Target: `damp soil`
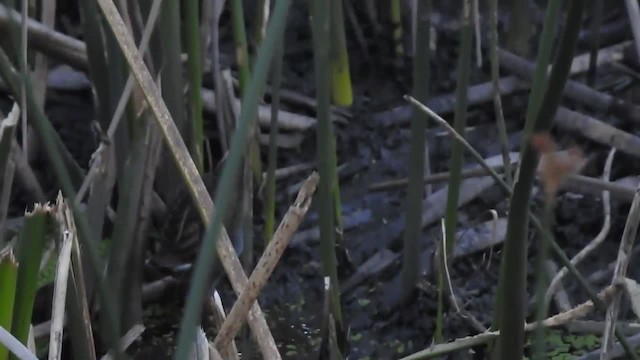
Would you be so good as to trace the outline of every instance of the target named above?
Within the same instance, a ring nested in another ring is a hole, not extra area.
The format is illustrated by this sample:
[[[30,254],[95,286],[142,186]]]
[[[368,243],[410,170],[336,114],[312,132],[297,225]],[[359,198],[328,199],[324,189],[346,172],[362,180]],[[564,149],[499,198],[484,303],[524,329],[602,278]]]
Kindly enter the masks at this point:
[[[348,354],[350,359],[379,359],[396,358],[422,349],[432,344],[437,312],[436,278],[431,275],[424,275],[409,302],[398,306],[393,300],[398,294],[398,277],[402,264],[402,240],[406,187],[378,192],[367,191],[368,186],[376,182],[407,177],[410,133],[406,120],[380,114],[405,103],[401,97],[411,90],[411,56],[398,60],[392,52],[391,39],[376,31],[357,5],[354,12],[364,36],[364,44],[354,37],[352,25],[347,28],[355,103],[351,110],[352,116],[346,123],[336,123],[338,163],[347,165],[341,173],[342,212],[354,222],[345,230],[343,242],[349,256],[340,260],[341,281],[346,281],[369,259],[385,248],[396,257],[385,270],[352,286],[342,294],[343,315],[348,329]],[[323,280],[319,243],[308,238],[295,242],[285,253],[258,299],[284,359],[316,358],[320,347],[323,303]],[[502,251],[497,246],[458,258],[450,263],[450,277],[459,305],[485,328],[490,325]],[[49,90],[46,108],[47,115],[78,162],[86,167],[97,142],[90,126],[94,113],[89,89],[71,91]],[[570,258],[599,233],[603,220],[601,197],[564,189],[557,198],[554,233],[557,241]],[[136,358],[170,359],[175,343],[186,288],[184,284],[145,307],[144,320],[147,329],[129,351]],[[286,33],[283,88],[314,97],[313,54],[304,2],[294,0]],[[433,96],[454,93],[456,84],[457,34],[455,30],[439,30],[431,67],[430,92]],[[500,153],[492,102],[469,108],[467,140],[486,158]],[[579,266],[585,275],[604,269],[614,260],[630,203],[613,199],[611,232],[599,249]],[[460,209],[458,227],[464,230],[491,219],[491,209],[503,218],[508,208],[508,199],[495,185]],[[576,142],[590,160],[583,173],[588,176],[600,176],[608,149],[590,142],[576,134],[556,130],[552,132],[562,148]],[[512,151],[519,150],[528,91],[524,90],[504,97],[503,101]],[[427,134],[432,172],[447,171],[451,142],[441,129],[431,127]],[[446,301],[443,334],[445,340],[476,334],[480,330]],[[279,150],[279,167],[316,159],[316,134],[313,130],[305,133],[303,143],[295,149]],[[423,229],[421,247],[426,255],[422,260],[423,271],[430,273],[431,255],[440,239],[440,224],[436,222]],[[599,76],[628,79],[629,85],[616,95],[631,101],[638,100],[638,82],[615,67],[601,67]],[[51,200],[57,191],[55,178],[44,154],[40,153],[34,167]],[[287,189],[307,177],[306,173],[289,177],[278,183],[278,220],[283,215],[293,198]],[[612,179],[639,173],[640,163],[619,151],[612,172]],[[18,182],[13,195],[10,216],[18,216],[34,202]],[[530,239],[528,273],[529,295],[535,283],[534,273],[537,239],[532,232]],[[486,60],[484,65],[471,71],[471,85],[490,81],[488,65]],[[318,226],[317,207],[312,207],[300,229],[301,233]],[[586,300],[586,296],[570,279],[564,282],[572,299],[577,303]],[[455,12],[441,4],[436,6],[442,22],[455,24]],[[234,299],[230,286],[224,281],[219,289],[226,308],[230,309]],[[627,21],[625,12],[612,6],[607,16],[610,22]],[[542,208],[541,191],[537,186],[533,202],[535,212]],[[630,31],[621,35],[602,38],[611,44],[630,37]],[[256,352],[249,342],[238,341],[244,355]],[[256,219],[255,243],[261,243],[261,219]],[[579,54],[589,50],[586,36],[579,45]],[[227,31],[223,49],[232,54]],[[475,358],[483,358],[482,349],[476,349]],[[564,105],[579,109],[579,105],[565,101]],[[630,269],[631,277],[638,278],[638,270]],[[434,192],[447,184],[433,184]],[[537,8],[536,19],[541,20],[542,12]],[[451,121],[454,115],[447,113],[444,118]],[[1,106],[11,106],[6,98]],[[212,130],[214,119],[208,118]],[[470,156],[465,162],[473,166]]]

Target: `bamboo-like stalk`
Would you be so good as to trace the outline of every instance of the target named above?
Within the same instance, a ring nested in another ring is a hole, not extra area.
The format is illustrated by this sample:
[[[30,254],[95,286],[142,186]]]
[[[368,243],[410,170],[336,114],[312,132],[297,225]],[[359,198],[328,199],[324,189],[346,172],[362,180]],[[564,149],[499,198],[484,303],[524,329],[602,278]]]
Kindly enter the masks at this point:
[[[11,329],[17,278],[18,264],[13,252],[12,246],[8,246],[0,251],[0,327],[6,329]],[[8,349],[4,346],[0,344],[0,360],[6,360],[8,357]]]
[[[202,100],[200,92],[202,81],[202,71],[200,42],[199,9],[199,4],[198,0],[187,0],[185,3],[185,12],[186,18],[184,24],[186,31],[185,36],[188,56],[187,63],[187,69],[189,81],[189,101],[191,120],[192,137],[191,140],[191,153],[198,170],[202,173],[204,168],[203,151],[203,144],[204,138],[203,131]]]
[[[123,288],[127,274],[127,263],[131,261],[138,263],[141,259],[135,259],[130,256],[136,229],[138,225],[136,222],[143,190],[142,186],[145,175],[145,163],[147,159],[147,149],[150,132],[147,131],[149,124],[143,119],[138,119],[134,127],[132,143],[130,155],[120,179],[124,186],[123,198],[119,202],[112,237],[112,244],[109,256],[108,276],[112,291],[120,296],[116,299],[116,311],[124,315],[121,323],[120,334],[140,319],[133,319],[124,311],[125,301],[131,301],[128,297],[124,296],[129,290]]]
[[[445,289],[444,273],[445,254],[452,254],[455,244],[455,236],[457,225],[458,214],[457,210],[460,190],[460,185],[462,181],[463,149],[462,144],[454,141],[451,146],[451,155],[449,161],[450,176],[444,222],[445,229],[444,234],[446,247],[440,253],[440,266],[438,280],[438,311],[436,325],[435,341],[440,342],[442,338],[443,306]],[[462,135],[466,126],[467,108],[467,95],[469,82],[473,33],[474,26],[473,21],[471,0],[465,0],[463,4],[460,34],[460,49],[458,61],[458,72],[456,94],[456,106],[454,114],[454,129]]]
[[[515,183],[514,194],[510,200],[507,230],[503,252],[502,267],[499,282],[503,284],[500,302],[500,306],[505,309],[509,309],[509,316],[500,316],[500,326],[501,334],[508,334],[508,338],[501,335],[499,342],[499,359],[518,359],[523,357],[524,333],[522,326],[525,317],[526,275],[528,222],[527,210],[529,207],[531,190],[537,166],[538,159],[530,144],[528,133],[526,139],[523,143],[524,149],[522,153],[518,179]],[[530,126],[537,132],[546,131],[551,127],[554,115],[562,97],[562,91],[567,80],[578,37],[584,4],[584,0],[572,0],[569,5],[567,22],[561,38],[558,54],[554,64],[543,100]]]
[[[499,67],[499,61],[497,53],[499,45],[497,28],[498,26],[498,0],[490,0],[489,18],[491,31],[490,58],[493,90],[494,111],[496,118],[496,122],[501,143],[501,148],[503,156],[506,177],[508,185],[513,183],[513,174],[511,168],[511,163],[509,160],[509,141],[502,106],[502,99],[500,94],[499,81],[500,74]]]
[[[469,78],[471,62],[471,53],[473,33],[473,19],[471,15],[471,0],[465,0],[463,4],[460,34],[460,54],[458,58],[458,71],[456,95],[456,108],[454,114],[454,128],[458,133],[463,134],[466,126],[467,108],[467,90],[469,82]],[[455,233],[457,222],[457,210],[459,194],[459,185],[461,181],[461,173],[463,162],[463,146],[458,142],[453,142],[451,146],[451,153],[449,165],[450,177],[445,220],[447,253],[451,254],[455,245]]]
[[[534,118],[540,106],[546,87],[546,76],[551,54],[552,45],[555,38],[556,24],[558,19],[561,6],[561,2],[551,2],[546,11],[538,52],[535,72],[529,99],[527,111],[525,117],[525,125],[524,130],[525,134],[531,134]],[[496,293],[496,305],[493,310],[492,329],[499,329],[501,312],[504,307],[500,304],[501,299],[507,295],[503,293],[502,282],[499,281]],[[509,271],[506,267],[506,262],[501,262],[500,277],[504,274]]]
[[[316,94],[318,105],[317,116],[318,120],[317,139],[318,146],[317,153],[317,159],[320,178],[318,194],[319,202],[321,245],[321,253],[324,275],[330,277],[331,285],[331,311],[340,329],[343,325],[335,248],[335,227],[334,200],[332,196],[333,183],[332,170],[331,151],[335,151],[332,146],[333,132],[330,116],[330,85],[329,81],[330,71],[329,67],[331,34],[330,27],[330,10],[324,0],[314,0],[311,4],[314,50],[314,62],[316,82]]]
[[[256,0],[256,7],[257,9],[255,13],[254,24],[252,35],[252,42],[251,46],[254,57],[264,38],[269,16],[271,0]]]
[[[186,303],[185,313],[182,319],[174,359],[183,359],[187,356],[194,337],[197,320],[201,308],[203,295],[206,290],[206,284],[214,258],[208,255],[214,252],[215,243],[221,230],[222,222],[231,199],[230,194],[233,188],[237,173],[241,165],[242,154],[246,144],[245,134],[256,117],[258,104],[267,76],[269,66],[277,44],[283,35],[288,11],[291,0],[281,0],[277,3],[263,43],[258,53],[254,73],[243,96],[243,104],[237,129],[233,136],[230,150],[220,180],[215,202],[218,207],[211,220],[203,240],[201,250],[196,263],[194,272]]]
[[[264,218],[265,216],[264,234],[265,244],[269,243],[273,234],[275,223],[275,207],[276,185],[277,151],[278,121],[278,117],[280,101],[280,89],[282,77],[282,59],[284,52],[284,38],[279,44],[273,59],[272,74],[272,89],[273,87],[271,102],[271,118],[269,138],[268,161],[268,165],[265,190],[266,194],[266,200]]]
[[[392,34],[394,46],[394,50],[396,55],[400,60],[404,54],[404,47],[402,42],[403,30],[402,25],[401,2],[400,0],[391,0],[390,5],[390,15],[392,27]]]
[[[506,40],[508,49],[513,52],[521,56],[527,56],[529,53],[529,41],[531,34],[532,19],[529,7],[531,3],[527,0],[515,0],[510,2],[510,9],[511,20],[507,32],[507,36]]]
[[[422,202],[425,187],[422,180],[424,175],[425,164],[428,160],[425,155],[426,142],[425,131],[427,127],[427,116],[422,112],[414,111],[412,115],[410,146],[409,171],[409,183],[407,189],[406,227],[404,233],[403,259],[402,266],[402,298],[407,298],[413,291],[417,282],[419,273],[418,263],[419,259],[419,243],[421,231],[421,221],[423,209]],[[430,29],[431,1],[419,1],[417,5],[417,32],[421,40],[416,42],[415,59],[413,65],[413,87],[414,97],[422,102],[426,102],[428,95],[428,86],[430,78]]]
[[[183,68],[181,60],[182,39],[180,21],[180,2],[163,0],[158,27],[159,31],[155,33],[151,48],[152,58],[159,59],[160,63],[157,67],[161,81],[161,89],[162,97],[181,136],[189,147],[191,134],[185,114],[184,97],[183,93],[184,87]],[[158,186],[158,192],[167,199],[172,199],[176,192],[175,182],[172,175],[177,171],[176,166],[169,159],[163,158],[159,167],[157,176]]]
[[[334,135],[331,138],[331,147],[329,150],[331,165],[330,164],[332,183],[332,192],[334,211],[335,230],[336,238],[335,240],[336,244],[342,244],[344,237],[344,224],[342,214],[342,207],[341,196],[338,172],[336,140]]]
[[[236,63],[238,67],[241,93],[245,91],[250,80],[250,68],[248,50],[246,35],[244,13],[242,2],[241,0],[230,0],[233,31],[233,38],[235,46]]]
[[[44,249],[47,236],[51,222],[51,208],[46,205],[36,204],[33,211],[25,214],[25,223],[20,235],[20,240],[17,254],[19,265],[17,276],[15,297],[11,331],[14,336],[21,342],[26,345],[29,333],[33,308],[37,286],[37,281],[41,259]]]
[[[86,48],[89,72],[88,75],[93,85],[97,102],[96,107],[99,111],[97,112],[98,120],[102,127],[105,128],[109,125],[110,116],[108,108],[110,102],[108,90],[108,72],[103,70],[107,68],[107,61],[104,55],[105,49],[104,39],[101,34],[102,28],[99,16],[99,12],[95,1],[84,1],[79,4],[83,28],[83,33],[86,43]]]
[[[600,46],[600,31],[602,23],[604,7],[603,8],[604,0],[597,0],[592,2],[592,6],[590,26],[592,37],[590,44],[590,50],[589,67],[587,73],[587,85],[592,86],[595,81],[599,48]]]
[[[243,186],[242,207],[242,228],[244,240],[243,263],[245,267],[251,267],[250,262],[252,261],[253,247],[253,201],[254,179],[259,177],[262,172],[260,160],[259,147],[256,137],[256,130],[255,123],[251,122],[250,126],[244,134],[248,139],[247,150],[244,159],[244,165],[242,179]],[[247,90],[247,87],[250,80],[251,69],[246,35],[244,11],[241,0],[231,0],[231,8],[234,44],[235,44],[236,62],[238,66],[240,75],[240,91],[243,96]],[[262,98],[263,89],[261,89],[260,98]]]
[[[331,53],[331,86],[332,90],[331,94],[333,103],[340,106],[351,106],[353,102],[353,97],[350,72],[349,67],[349,60],[345,32],[343,8],[343,0],[330,0],[331,14],[331,28],[332,32]]]

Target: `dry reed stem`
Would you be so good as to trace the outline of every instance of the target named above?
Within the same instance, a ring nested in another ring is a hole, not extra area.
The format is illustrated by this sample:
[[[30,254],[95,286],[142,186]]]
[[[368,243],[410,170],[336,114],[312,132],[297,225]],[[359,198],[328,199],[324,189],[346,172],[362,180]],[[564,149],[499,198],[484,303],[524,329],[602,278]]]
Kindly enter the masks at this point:
[[[219,349],[223,348],[228,342],[234,338],[243,323],[242,319],[246,317],[247,312],[258,296],[267,281],[303,219],[310,206],[320,177],[314,172],[307,179],[301,188],[298,196],[285,215],[250,277],[247,285],[235,303],[214,341],[214,346]]]

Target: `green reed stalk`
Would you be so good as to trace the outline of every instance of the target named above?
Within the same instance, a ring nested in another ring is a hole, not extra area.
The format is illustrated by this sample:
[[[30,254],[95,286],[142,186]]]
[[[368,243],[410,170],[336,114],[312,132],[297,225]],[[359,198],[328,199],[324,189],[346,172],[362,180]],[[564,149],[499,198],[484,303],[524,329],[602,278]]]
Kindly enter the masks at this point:
[[[402,292],[401,297],[406,300],[413,292],[419,276],[419,244],[422,230],[421,221],[423,209],[422,202],[425,187],[423,181],[425,162],[425,149],[426,145],[425,134],[427,126],[427,116],[423,112],[414,111],[412,115],[411,128],[409,170],[409,179],[407,191],[406,227],[404,233],[402,272]],[[414,97],[422,102],[426,102],[429,90],[430,70],[430,20],[432,1],[419,1],[417,6],[418,16],[417,31],[418,37],[423,40],[416,42],[415,59],[413,65],[413,89]]]
[[[186,32],[185,36],[188,55],[187,64],[187,69],[189,81],[189,103],[191,119],[192,136],[190,144],[191,149],[191,154],[198,170],[201,174],[204,169],[203,146],[204,138],[203,131],[202,100],[201,96],[202,76],[201,51],[200,47],[199,4],[198,0],[187,0],[185,3],[185,14],[186,18],[184,24]]]
[[[335,154],[333,146],[333,131],[330,116],[330,100],[331,90],[329,81],[330,77],[330,46],[331,42],[330,19],[330,11],[325,0],[313,0],[311,6],[313,33],[315,73],[316,79],[317,115],[318,122],[317,135],[318,148],[317,153],[317,159],[320,178],[318,191],[320,220],[321,248],[321,254],[325,276],[329,276],[331,284],[331,311],[337,323],[341,326],[343,322],[340,301],[340,294],[337,270],[337,263],[335,251],[335,218],[334,210],[335,202],[332,196],[333,185],[332,168],[332,150]]]
[[[272,74],[271,114],[270,131],[269,135],[268,166],[265,193],[266,191],[265,220],[264,232],[265,246],[271,239],[275,229],[275,210],[276,180],[275,173],[277,166],[277,139],[279,131],[278,124],[278,119],[280,100],[280,89],[282,78],[282,63],[284,51],[284,38],[278,45],[273,61]]]
[[[524,150],[521,157],[519,174],[514,186],[514,193],[510,200],[507,229],[503,253],[501,273],[499,282],[503,284],[500,302],[501,309],[509,309],[509,316],[500,316],[499,327],[501,331],[499,342],[499,359],[519,359],[523,357],[524,337],[523,323],[525,319],[526,279],[528,226],[528,212],[531,191],[539,158],[530,145],[530,133],[523,142]],[[546,92],[539,110],[536,114],[532,127],[535,132],[541,132],[548,131],[552,124],[553,118],[562,97],[562,92],[568,77],[577,41],[584,4],[584,0],[570,0],[567,22],[562,35],[558,53],[549,80]]]

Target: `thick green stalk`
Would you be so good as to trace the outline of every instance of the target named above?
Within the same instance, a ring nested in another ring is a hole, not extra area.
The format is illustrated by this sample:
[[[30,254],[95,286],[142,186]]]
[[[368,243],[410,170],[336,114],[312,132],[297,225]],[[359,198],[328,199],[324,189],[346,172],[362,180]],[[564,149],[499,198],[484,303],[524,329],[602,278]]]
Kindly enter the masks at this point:
[[[143,190],[142,186],[145,174],[146,148],[148,144],[148,134],[142,132],[145,128],[143,119],[138,119],[138,123],[134,124],[132,144],[130,154],[125,165],[123,174],[120,175],[124,195],[119,202],[112,237],[112,244],[109,256],[108,276],[111,284],[112,291],[120,296],[116,299],[116,308],[118,313],[124,315],[128,313],[123,309],[128,308],[124,301],[131,301],[123,294],[129,294],[129,290],[124,288],[126,282],[128,263],[133,262],[137,264],[141,260],[131,257],[136,228],[141,225],[137,222]],[[138,319],[133,319],[129,316],[123,316],[121,332],[126,332]],[[137,271],[143,271],[140,267]]]
[[[254,57],[257,52],[257,50],[262,42],[265,34],[266,27],[268,20],[271,0],[257,0],[255,4],[256,8],[254,23],[252,34],[251,52]]]
[[[349,66],[349,60],[347,48],[344,23],[343,4],[343,0],[331,0],[331,18],[332,28],[331,65],[331,71],[332,99],[334,104],[341,106],[351,106],[353,102],[353,98],[351,80]]]
[[[404,233],[403,259],[402,266],[402,298],[406,299],[413,291],[419,277],[419,244],[422,229],[421,222],[423,208],[422,203],[425,188],[423,183],[424,169],[426,160],[424,151],[426,146],[425,133],[427,126],[427,116],[423,112],[414,111],[412,115],[411,126],[409,169],[409,181],[407,191],[406,227]],[[431,0],[426,1],[419,1],[417,7],[418,15],[417,32],[422,41],[416,42],[416,53],[413,68],[413,91],[415,98],[422,102],[426,102],[428,97],[430,72],[430,28]]]
[[[281,0],[276,3],[273,17],[268,27],[264,42],[258,53],[254,73],[243,96],[240,118],[237,128],[233,136],[230,150],[219,183],[219,189],[216,193],[215,202],[217,209],[212,214],[210,225],[205,234],[197,261],[186,301],[185,312],[182,320],[174,359],[184,359],[188,356],[195,337],[195,331],[201,309],[204,292],[208,289],[207,284],[215,257],[211,256],[215,251],[215,245],[221,229],[222,221],[228,209],[231,198],[230,194],[234,188],[246,145],[247,138],[246,134],[257,117],[258,106],[266,80],[269,67],[277,44],[283,35],[286,24],[287,15],[291,0]]]
[[[278,119],[280,100],[280,89],[282,77],[282,59],[284,51],[284,39],[278,45],[273,61],[272,74],[271,115],[270,131],[269,136],[268,165],[266,185],[265,189],[266,195],[264,236],[266,245],[271,240],[275,227],[275,210],[276,180],[275,173],[277,166],[277,139],[279,130],[278,125]]]
[[[337,161],[337,152],[335,136],[331,136],[331,148],[329,151],[331,163],[332,192],[334,208],[334,215],[336,239],[335,238],[336,244],[341,244],[344,239],[344,226],[342,214],[342,208],[340,188],[339,178],[337,168],[338,168]]]
[[[236,61],[240,76],[239,75],[240,88],[243,93],[246,89],[250,79],[250,72],[248,50],[246,35],[244,13],[242,2],[242,0],[231,0],[231,8],[233,32],[233,37],[235,45],[235,49]]]
[[[319,200],[321,247],[321,254],[325,276],[329,276],[331,284],[331,311],[340,328],[343,324],[340,300],[340,292],[337,271],[337,263],[335,251],[335,235],[334,200],[332,196],[333,183],[331,158],[333,131],[330,116],[330,96],[331,92],[329,80],[330,72],[329,68],[331,35],[330,26],[330,10],[324,0],[314,0],[311,4],[312,23],[313,29],[314,57],[316,84],[316,94],[318,107],[317,116],[318,121],[317,136],[318,147],[317,152],[317,160],[320,177],[318,194]]]
[[[204,139],[203,131],[202,102],[201,94],[202,72],[200,42],[199,13],[198,0],[187,0],[185,3],[186,17],[184,25],[186,29],[186,43],[188,55],[187,66],[189,81],[189,105],[190,109],[192,134],[191,144],[191,154],[200,173],[202,173],[204,165],[203,152],[202,148]]]
[[[545,240],[543,236],[539,236],[540,245],[536,265],[536,276],[537,280],[536,289],[536,319],[538,326],[536,326],[533,350],[533,359],[544,359],[545,355],[544,349],[545,337],[545,329],[542,322],[546,317],[548,311],[545,299],[545,293],[549,284],[549,280],[546,271],[545,264],[548,257],[549,247],[549,241]],[[554,211],[554,200],[547,198],[544,207],[544,211],[542,221],[542,226],[547,229],[552,229]]]
[[[446,209],[444,220],[444,234],[446,246],[442,248],[439,254],[440,260],[438,283],[438,305],[439,311],[436,326],[436,341],[442,341],[442,314],[444,293],[448,291],[443,277],[445,260],[444,256],[450,256],[456,243],[455,235],[457,226],[457,212],[460,188],[462,180],[463,150],[462,144],[454,141],[451,146],[451,155],[449,163],[450,176]],[[473,35],[473,18],[471,12],[471,0],[464,0],[462,14],[462,22],[460,32],[460,48],[458,62],[458,73],[456,93],[456,104],[454,116],[454,128],[460,134],[464,134],[466,125],[467,109],[467,96],[471,63],[471,51]]]
[[[513,175],[511,162],[509,156],[509,141],[503,112],[502,105],[502,101],[499,88],[499,79],[500,75],[499,66],[499,60],[497,54],[499,45],[497,28],[498,26],[498,0],[490,0],[489,16],[491,32],[490,58],[491,66],[491,73],[493,88],[494,111],[496,118],[496,122],[500,138],[503,161],[507,183],[513,185]]]
[[[7,329],[11,329],[16,287],[18,264],[15,258],[11,247],[7,247],[7,248],[0,250],[0,327]],[[8,357],[8,352],[7,348],[0,344],[0,360],[6,360]]]
[[[525,117],[525,126],[524,133],[530,136],[534,123],[535,117],[540,107],[544,93],[547,87],[547,71],[550,60],[552,47],[555,37],[556,26],[560,11],[563,1],[555,1],[550,3],[546,11],[542,33],[540,40],[538,56],[537,57],[535,73],[529,98],[527,111]],[[501,283],[499,282],[496,294],[496,304],[493,315],[492,328],[497,330],[500,322],[500,312],[504,307],[499,304],[503,297]],[[506,263],[502,262],[500,270],[501,275],[508,271],[505,267]]]
[[[259,149],[256,136],[255,122],[252,122],[245,136],[248,138],[247,154],[244,158],[243,193],[243,200],[242,225],[244,237],[244,247],[242,259],[245,267],[249,267],[252,260],[253,242],[253,192],[254,188],[253,181],[261,175],[261,167]],[[235,46],[236,60],[240,75],[240,91],[243,97],[249,84],[251,72],[245,26],[244,11],[241,0],[231,0],[231,9],[233,32],[233,37]],[[260,94],[260,99],[262,99],[263,88]]]
[[[514,186],[514,193],[510,201],[507,229],[502,259],[503,265],[499,281],[503,285],[498,285],[505,290],[501,293],[500,306],[505,309],[509,309],[509,316],[500,316],[500,326],[501,334],[499,342],[499,358],[507,360],[523,358],[524,332],[523,325],[525,318],[526,288],[527,241],[528,237],[528,210],[530,202],[530,195],[538,162],[537,155],[532,148],[530,142],[530,136],[526,136],[524,144],[519,174]],[[567,79],[575,50],[584,6],[584,0],[571,0],[566,25],[562,35],[558,54],[553,67],[544,99],[532,125],[535,132],[541,132],[548,131],[552,124],[553,118],[562,97],[562,92]]]
[[[109,77],[109,73],[104,69],[108,69],[107,61],[104,55],[105,49],[104,39],[101,35],[102,30],[99,13],[95,0],[87,0],[79,3],[80,11],[82,17],[83,33],[85,40],[89,70],[89,76],[94,86],[97,103],[96,106],[98,110],[96,114],[103,129],[106,129],[109,125],[111,114],[108,110],[110,102],[108,89]]]
[[[163,0],[157,31],[152,38],[151,51],[152,57],[156,63],[155,67],[159,72],[159,77],[161,81],[161,89],[162,97],[180,134],[189,149],[192,139],[190,125],[185,115],[183,68],[181,58],[182,43],[180,20],[180,3],[176,1]],[[178,171],[177,165],[167,156],[163,156],[157,174],[158,192],[166,199],[171,200],[176,194],[176,190],[174,174]],[[151,9],[151,1],[146,0],[146,5]],[[168,151],[164,146],[163,152]]]
[[[36,205],[33,212],[25,214],[25,222],[20,235],[20,241],[18,251],[18,258],[19,264],[16,283],[13,318],[12,319],[12,334],[21,342],[26,345],[30,328],[34,301],[37,288],[37,283],[40,264],[48,234],[51,229],[52,220],[50,208],[46,205]]]
[[[462,21],[460,33],[460,49],[458,61],[458,73],[456,95],[456,105],[454,117],[454,128],[460,134],[464,134],[466,125],[467,109],[467,95],[471,62],[471,51],[473,31],[473,22],[471,14],[471,0],[465,0],[463,7]],[[457,223],[457,211],[461,179],[461,171],[463,163],[463,146],[458,142],[453,142],[451,146],[451,155],[449,165],[450,176],[448,190],[448,194],[445,218],[445,233],[447,246],[446,253],[450,255],[455,244],[455,234]]]
[[[550,63],[558,20],[562,6],[566,2],[560,1],[551,1],[548,6],[543,24],[543,28],[538,49],[535,72],[529,97],[527,111],[525,117],[525,123],[524,134],[530,134],[533,128],[536,116],[542,103],[543,97],[547,87],[548,71],[548,65]],[[525,145],[523,144],[521,152]]]

